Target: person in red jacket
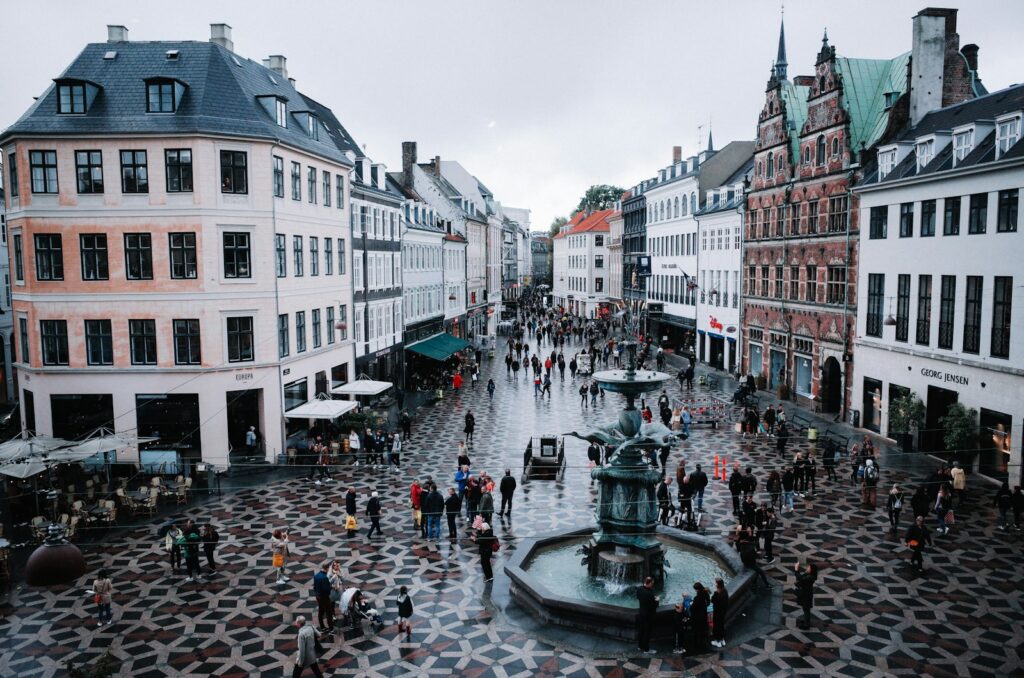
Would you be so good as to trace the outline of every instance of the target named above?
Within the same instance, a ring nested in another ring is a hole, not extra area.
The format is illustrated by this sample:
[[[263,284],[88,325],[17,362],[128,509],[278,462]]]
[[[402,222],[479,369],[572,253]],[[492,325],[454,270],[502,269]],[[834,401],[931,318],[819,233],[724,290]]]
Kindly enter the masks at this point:
[[[418,479],[413,480],[410,490],[411,505],[414,521],[414,527],[422,532],[423,528],[422,523],[421,500],[422,492],[422,488]]]

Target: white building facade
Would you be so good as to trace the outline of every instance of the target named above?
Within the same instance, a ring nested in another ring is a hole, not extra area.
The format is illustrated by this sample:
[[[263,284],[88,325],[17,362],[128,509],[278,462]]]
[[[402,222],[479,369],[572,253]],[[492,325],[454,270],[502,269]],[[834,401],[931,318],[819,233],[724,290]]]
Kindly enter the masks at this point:
[[[610,272],[608,264],[609,225],[608,220],[615,215],[615,210],[608,209],[589,214],[579,213],[553,238],[554,256],[554,276],[553,303],[581,317],[596,318],[608,313],[611,307],[608,289]]]

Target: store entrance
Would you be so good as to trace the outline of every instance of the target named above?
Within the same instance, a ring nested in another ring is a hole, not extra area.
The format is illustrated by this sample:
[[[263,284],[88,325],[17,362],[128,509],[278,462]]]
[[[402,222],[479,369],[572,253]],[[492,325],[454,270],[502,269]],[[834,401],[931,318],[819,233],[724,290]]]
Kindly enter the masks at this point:
[[[980,413],[979,460],[979,471],[986,476],[1000,480],[1007,480],[1010,455],[1013,441],[1012,432],[1012,417],[1008,414],[981,408]]]
[[[821,400],[822,411],[830,413],[838,412],[841,406],[842,384],[842,371],[839,362],[834,356],[829,356],[822,367]]]
[[[720,370],[724,369],[724,339],[720,337],[709,336],[710,350],[708,357],[708,361],[712,367]]]
[[[945,450],[945,446],[942,425],[939,420],[946,415],[950,406],[958,402],[958,394],[954,391],[934,386],[929,386],[926,405],[925,430],[920,433],[920,443],[922,451],[931,452],[940,452]]]
[[[260,418],[262,398],[262,388],[237,391],[227,391],[226,396],[228,441],[232,455],[250,456],[250,453],[245,443],[247,430],[253,425],[259,434],[258,439],[263,439],[262,423]],[[252,453],[258,456],[261,451],[257,450]]]

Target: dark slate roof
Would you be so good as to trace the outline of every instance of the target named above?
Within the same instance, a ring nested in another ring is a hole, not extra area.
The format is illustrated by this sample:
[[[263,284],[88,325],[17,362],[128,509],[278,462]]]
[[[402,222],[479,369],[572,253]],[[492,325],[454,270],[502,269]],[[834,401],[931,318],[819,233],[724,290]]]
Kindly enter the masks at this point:
[[[915,126],[907,128],[896,137],[897,142],[913,143],[919,138],[939,132],[951,133],[952,129],[978,121],[993,123],[996,117],[1024,109],[1024,85],[1015,85],[1003,90],[930,112]],[[920,172],[917,167],[916,149],[912,149],[895,168],[880,181],[876,160],[868,166],[860,185],[884,184],[915,176],[920,176],[953,169],[952,155],[953,150],[951,140]],[[977,142],[973,150],[961,161],[957,163],[956,169],[967,168],[995,161],[995,130]],[[1018,141],[1000,160],[1024,157],[1024,142]]]
[[[732,200],[721,200],[717,203],[712,202],[710,199],[705,201],[705,206],[696,213],[696,217],[729,210],[733,210],[745,204],[743,189],[735,192]],[[747,162],[742,165],[735,173],[722,183],[722,187],[729,187],[741,182],[751,174],[754,164],[754,159],[751,155]]]
[[[321,133],[320,139],[312,139],[290,113],[310,110],[309,104],[289,81],[261,64],[237,55],[215,43],[191,41],[89,43],[57,80],[82,80],[94,83],[101,89],[85,115],[62,115],[57,113],[57,90],[52,84],[24,115],[0,136],[0,141],[14,135],[211,134],[257,138],[275,141],[346,164],[351,164],[329,135]],[[186,89],[175,114],[151,114],[146,112],[145,80],[151,78],[170,78],[185,83]],[[279,127],[257,98],[272,95],[287,100],[290,124],[287,128]],[[167,50],[178,50],[177,60],[166,59]],[[103,59],[106,52],[116,52],[116,59]]]

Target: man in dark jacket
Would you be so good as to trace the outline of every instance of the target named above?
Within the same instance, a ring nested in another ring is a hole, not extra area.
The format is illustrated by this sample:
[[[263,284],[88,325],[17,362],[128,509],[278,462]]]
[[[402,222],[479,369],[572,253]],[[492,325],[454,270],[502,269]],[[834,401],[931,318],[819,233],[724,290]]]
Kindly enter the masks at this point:
[[[188,574],[186,582],[193,582],[193,576],[196,581],[202,582],[204,578],[200,577],[199,548],[202,540],[198,528],[192,520],[188,520],[182,534],[183,541],[182,550]]]
[[[933,544],[930,532],[926,526],[923,516],[917,516],[913,525],[911,525],[907,532],[905,541],[912,551],[911,564],[916,566],[919,573],[924,573],[924,567],[923,554],[926,545],[930,546]]]
[[[748,466],[746,473],[743,477],[743,493],[745,497],[753,497],[757,488],[757,480],[753,473],[752,468]]]
[[[356,501],[357,497],[356,493],[353,487],[348,487],[345,497],[346,514],[354,516],[357,514],[357,505]]]
[[[455,488],[449,488],[449,495],[444,502],[444,506],[448,527],[450,540],[457,538],[456,521],[456,517],[460,514],[461,508],[461,500]]]
[[[811,611],[813,604],[814,591],[813,589],[817,576],[817,569],[815,565],[810,563],[803,567],[798,563],[796,566],[796,593],[797,601],[803,611],[803,618],[796,624],[801,628],[806,629],[810,627]]]
[[[736,462],[728,483],[729,488],[732,499],[733,509],[733,515],[738,515],[740,508],[740,496],[743,490],[744,480],[739,467],[739,463]]]
[[[738,542],[737,547],[739,551],[742,563],[747,568],[753,570],[764,584],[766,588],[770,590],[771,586],[764,572],[758,564],[757,559],[756,539],[753,531],[753,527],[744,527],[738,536]]]
[[[313,587],[318,607],[319,633],[330,633],[334,631],[335,624],[334,611],[334,603],[330,597],[332,587],[327,574],[329,567],[326,562],[321,565],[320,570],[313,576]]]
[[[766,512],[766,516],[763,523],[760,527],[760,535],[763,542],[764,557],[767,563],[771,564],[775,560],[773,552],[773,543],[778,525],[778,521],[773,507],[769,506]]]
[[[753,528],[755,524],[757,506],[753,500],[753,496],[747,496],[741,506],[740,515],[740,523],[745,528]]]
[[[512,477],[510,469],[506,469],[505,474],[502,478],[499,485],[499,489],[501,496],[501,503],[499,512],[499,516],[505,517],[507,507],[507,513],[510,517],[512,508],[513,498],[517,483],[514,477]]]
[[[637,589],[637,595],[639,603],[639,609],[637,617],[638,635],[638,644],[639,650],[653,655],[654,651],[650,649],[650,638],[653,630],[659,599],[653,592],[654,582],[652,577],[646,577],[643,586]]]
[[[703,512],[703,504],[704,492],[709,482],[706,473],[702,471],[701,465],[697,464],[694,472],[690,473],[690,484],[692,485],[697,498],[696,508],[698,512]]]
[[[669,517],[676,510],[671,502],[670,486],[672,481],[671,477],[666,476],[661,483],[658,484],[656,491],[656,497],[660,513],[660,521],[662,525],[667,525]]]
[[[444,499],[432,482],[426,495],[422,500],[422,507],[423,513],[426,518],[426,535],[428,539],[440,539],[440,523],[441,515],[444,511],[445,505]]]
[[[368,539],[372,537],[375,530],[378,536],[383,536],[380,525],[381,509],[381,503],[377,492],[373,491],[370,499],[367,504],[366,515],[370,518],[371,526],[367,534]]]

